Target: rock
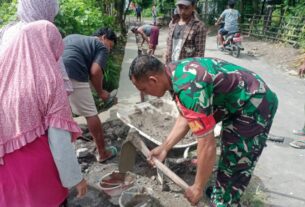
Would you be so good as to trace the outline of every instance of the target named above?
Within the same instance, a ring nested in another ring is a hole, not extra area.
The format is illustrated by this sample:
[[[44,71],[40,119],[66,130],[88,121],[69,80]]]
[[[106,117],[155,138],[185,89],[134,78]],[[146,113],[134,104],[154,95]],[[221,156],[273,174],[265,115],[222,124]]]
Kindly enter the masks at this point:
[[[177,194],[175,194],[174,197],[177,198],[180,196]]]
[[[156,180],[156,178],[157,177],[153,176],[152,175],[151,180]]]
[[[112,128],[108,128],[105,132],[106,134],[113,135],[114,131],[114,129]]]
[[[298,76],[298,72],[294,70],[290,70],[288,73],[290,74],[288,75],[297,76]]]
[[[117,141],[121,141],[122,140],[119,136],[117,139]]]
[[[80,166],[81,166],[81,170],[84,172],[88,171],[88,169],[89,165],[86,163],[81,163]]]
[[[108,122],[104,123],[103,124],[103,129],[106,130],[109,128],[110,128],[110,123]]]
[[[161,190],[165,192],[169,192],[171,190],[168,184],[164,183],[162,186],[162,189]]]
[[[89,156],[90,153],[89,152],[88,148],[80,148],[76,150],[76,154],[78,158],[81,158]]]

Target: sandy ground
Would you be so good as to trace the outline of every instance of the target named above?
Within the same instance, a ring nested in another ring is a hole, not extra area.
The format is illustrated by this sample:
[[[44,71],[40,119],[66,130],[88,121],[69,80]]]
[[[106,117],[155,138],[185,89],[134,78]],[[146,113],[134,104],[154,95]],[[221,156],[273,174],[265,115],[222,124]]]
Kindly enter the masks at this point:
[[[214,37],[211,32],[207,39],[206,56],[221,58],[252,70],[259,74],[278,95],[280,103],[274,122],[271,133],[287,137],[283,144],[269,142],[258,163],[249,187],[243,199],[243,206],[251,206],[256,207],[260,206],[293,207],[305,206],[304,192],[305,188],[304,172],[305,168],[304,162],[305,150],[297,150],[289,147],[288,142],[298,137],[291,135],[291,130],[302,126],[304,122],[304,108],[305,82],[297,77],[289,75],[289,71],[297,71],[292,66],[299,51],[287,45],[264,42],[245,37],[243,44],[245,48],[239,59],[223,53],[217,50]],[[129,34],[123,62],[118,95],[119,99],[119,104],[100,116],[105,123],[104,126],[107,143],[115,146],[119,149],[128,132],[128,127],[116,119],[116,111],[126,110],[139,101],[139,94],[129,80],[128,75],[129,65],[137,53],[134,35]],[[79,159],[85,176],[90,186],[90,190],[84,199],[74,199],[75,191],[72,189],[69,199],[69,206],[97,206],[115,206],[101,190],[98,183],[105,174],[117,169],[118,157],[101,164],[95,161],[95,148],[93,141],[77,140],[76,148],[88,148],[87,157]],[[144,157],[138,154],[134,171],[137,176],[136,185],[146,186],[152,189],[154,193],[154,197],[160,201],[161,206],[190,206],[183,196],[183,192],[171,182],[163,190],[157,179],[156,170],[149,167]],[[179,164],[169,163],[171,169],[191,185],[195,174],[195,167],[188,162]],[[162,59],[166,45],[167,29],[161,28],[158,48],[155,55]],[[78,123],[84,123],[83,119],[79,118]],[[85,133],[86,138],[90,135]]]

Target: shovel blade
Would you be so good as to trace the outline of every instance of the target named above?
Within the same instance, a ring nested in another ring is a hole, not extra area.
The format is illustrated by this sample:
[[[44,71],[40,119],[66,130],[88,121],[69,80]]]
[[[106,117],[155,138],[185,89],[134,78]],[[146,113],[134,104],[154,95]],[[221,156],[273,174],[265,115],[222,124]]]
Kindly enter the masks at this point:
[[[135,164],[136,154],[136,149],[134,145],[133,145],[131,141],[127,140],[122,145],[121,152],[119,160],[119,172],[121,173],[125,173],[128,171],[132,172]]]

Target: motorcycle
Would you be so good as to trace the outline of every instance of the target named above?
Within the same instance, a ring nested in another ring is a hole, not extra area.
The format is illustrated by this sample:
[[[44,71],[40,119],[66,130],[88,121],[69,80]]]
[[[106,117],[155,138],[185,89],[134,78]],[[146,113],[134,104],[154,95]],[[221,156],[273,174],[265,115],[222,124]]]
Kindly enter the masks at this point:
[[[240,52],[244,49],[242,45],[242,37],[240,32],[234,32],[232,33],[228,33],[228,34],[223,36],[224,40],[222,45],[220,40],[217,34],[217,39],[216,41],[217,45],[217,48],[223,51],[223,52],[227,52],[233,56],[237,58],[240,56]],[[223,21],[219,23],[219,30],[223,28],[224,27],[224,23]]]

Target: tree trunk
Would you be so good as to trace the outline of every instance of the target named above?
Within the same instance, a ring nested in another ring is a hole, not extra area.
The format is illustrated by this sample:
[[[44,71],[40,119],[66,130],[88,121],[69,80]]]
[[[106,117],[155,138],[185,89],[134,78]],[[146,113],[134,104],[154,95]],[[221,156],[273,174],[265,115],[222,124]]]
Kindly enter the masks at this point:
[[[125,11],[124,10],[124,15],[123,20],[125,23],[126,19],[127,13],[129,9],[130,5],[132,1],[133,0],[129,0],[128,3],[128,4]]]
[[[117,12],[116,19],[117,24],[119,24],[121,28],[122,33],[126,33],[127,31],[126,32],[125,21],[125,14],[124,10],[125,2],[124,0],[115,0],[114,5],[116,12]]]
[[[259,1],[255,0],[252,0],[252,2],[253,14],[259,14],[259,6],[258,8],[259,4]]]
[[[209,4],[208,6],[209,1],[207,0],[205,2],[205,10],[204,17],[204,21],[207,22],[208,18],[208,10],[209,6],[208,8]]]

